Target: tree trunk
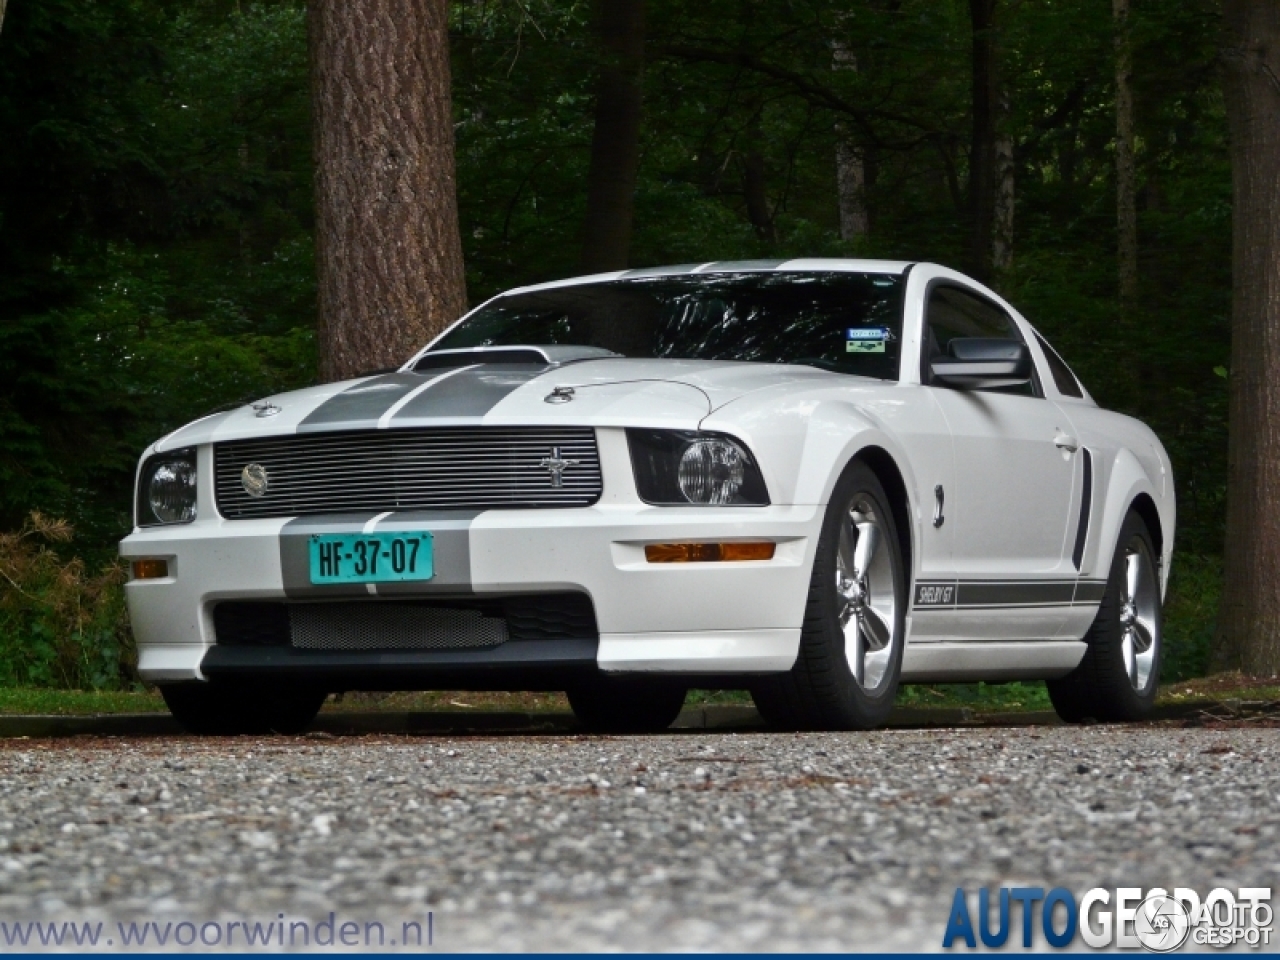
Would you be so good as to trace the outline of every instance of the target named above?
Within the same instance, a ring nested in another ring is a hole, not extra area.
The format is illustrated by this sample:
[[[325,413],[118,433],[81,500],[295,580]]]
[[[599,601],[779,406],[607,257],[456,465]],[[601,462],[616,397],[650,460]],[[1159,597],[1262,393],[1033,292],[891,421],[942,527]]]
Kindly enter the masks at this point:
[[[969,175],[970,269],[976,278],[985,282],[991,280],[997,185],[997,129],[1000,104],[995,29],[995,9],[997,0],[970,0],[972,39],[972,126]]]
[[[744,167],[743,174],[744,194],[748,218],[758,238],[768,244],[773,244],[776,240],[773,218],[769,207],[767,189],[765,157],[760,148],[761,133],[758,113],[755,113],[748,125],[745,134],[747,142],[744,154]]]
[[[1012,265],[1013,253],[1015,205],[1016,199],[1015,187],[1014,142],[1007,125],[1008,108],[1007,95],[1002,95],[1000,101],[999,121],[997,125],[994,149],[994,173],[995,187],[992,234],[992,266],[995,272],[1005,271]]]
[[[863,151],[854,141],[845,122],[837,122],[835,126],[836,144],[836,182],[840,238],[844,241],[853,241],[869,234],[870,220],[866,195],[867,182],[866,159]],[[833,70],[859,70],[856,55],[840,40],[833,43]]]
[[[316,218],[321,374],[325,380],[345,379],[373,369],[397,366],[466,310],[466,289],[457,209],[448,38],[448,4],[443,0],[311,0],[309,14],[313,86]]]
[[[0,29],[2,31],[5,12],[7,4],[7,0],[0,0]]]
[[[587,206],[583,232],[582,267],[588,273],[623,269],[628,266],[633,223],[634,195],[638,168],[645,33],[645,0],[596,0],[596,19],[602,58],[596,83],[595,121],[587,188]]]
[[[1132,77],[1132,49],[1129,28],[1130,0],[1113,0],[1116,98],[1116,166],[1119,288],[1122,302],[1128,312],[1136,302],[1138,295],[1138,251]]]
[[[1280,79],[1280,7],[1272,0],[1226,0],[1227,47],[1224,51],[1225,92],[1233,170],[1233,297],[1230,381],[1228,495],[1224,580],[1215,662],[1219,668],[1237,668],[1254,675],[1273,676],[1280,671],[1280,478]]]

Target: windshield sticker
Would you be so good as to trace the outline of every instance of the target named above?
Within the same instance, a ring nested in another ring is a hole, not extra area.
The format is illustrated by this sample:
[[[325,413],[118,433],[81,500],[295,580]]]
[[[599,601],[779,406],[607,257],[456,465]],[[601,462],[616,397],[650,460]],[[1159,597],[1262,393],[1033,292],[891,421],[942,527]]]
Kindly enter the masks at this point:
[[[885,343],[892,337],[891,333],[887,328],[877,327],[873,328],[849,328],[845,330],[846,353],[885,353]]]

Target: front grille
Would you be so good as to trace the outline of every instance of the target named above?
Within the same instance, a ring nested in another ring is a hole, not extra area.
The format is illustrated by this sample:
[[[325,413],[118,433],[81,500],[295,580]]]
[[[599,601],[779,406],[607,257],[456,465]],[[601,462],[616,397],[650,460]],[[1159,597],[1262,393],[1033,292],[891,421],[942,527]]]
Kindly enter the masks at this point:
[[[528,508],[589,506],[599,498],[603,484],[594,431],[589,428],[433,428],[303,435],[227,442],[215,445],[215,490],[219,512],[226,518],[280,517],[327,513],[444,508]],[[266,490],[260,498],[248,495],[242,473],[250,463],[265,470]],[[563,466],[558,487],[544,460],[554,460],[557,449],[559,461],[575,461]]]
[[[217,644],[227,646],[276,646],[315,651],[448,650],[492,648],[510,640],[520,642],[576,638],[594,638],[598,635],[592,602],[584,593],[515,596],[489,600],[430,600],[422,601],[376,600],[322,603],[302,602],[223,601],[212,610]]]

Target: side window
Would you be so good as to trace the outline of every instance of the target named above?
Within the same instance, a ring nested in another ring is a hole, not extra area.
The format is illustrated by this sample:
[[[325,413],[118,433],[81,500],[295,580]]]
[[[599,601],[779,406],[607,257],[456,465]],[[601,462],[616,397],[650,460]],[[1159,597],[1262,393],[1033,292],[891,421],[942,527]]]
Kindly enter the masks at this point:
[[[1037,331],[1036,338],[1045,356],[1049,369],[1059,393],[1066,397],[1083,398],[1084,394],[1081,385],[1069,367],[1061,357]]]
[[[957,338],[987,338],[1008,339],[1025,342],[1015,322],[1004,310],[987,300],[957,287],[939,285],[930,291],[926,317],[927,336],[923,354],[922,382],[932,383],[929,365],[933,358],[947,355],[950,341]],[[1033,396],[1040,395],[1033,372],[1032,382],[1011,387],[994,388],[988,392]]]

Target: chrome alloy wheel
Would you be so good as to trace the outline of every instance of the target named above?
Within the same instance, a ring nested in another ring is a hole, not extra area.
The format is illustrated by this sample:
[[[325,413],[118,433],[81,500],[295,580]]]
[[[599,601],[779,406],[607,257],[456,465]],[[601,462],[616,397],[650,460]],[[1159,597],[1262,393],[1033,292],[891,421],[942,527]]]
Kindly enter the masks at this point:
[[[1150,682],[1159,642],[1157,614],[1160,602],[1155,567],[1145,541],[1136,535],[1130,540],[1125,553],[1125,575],[1120,598],[1120,624],[1122,632],[1121,647],[1125,669],[1132,687],[1140,693],[1146,690]]]
[[[870,499],[856,494],[849,504],[841,523],[836,561],[837,610],[844,637],[845,653],[854,679],[865,692],[874,694],[885,684],[900,637],[895,635],[897,619],[897,574],[890,550],[884,545],[885,529]]]

